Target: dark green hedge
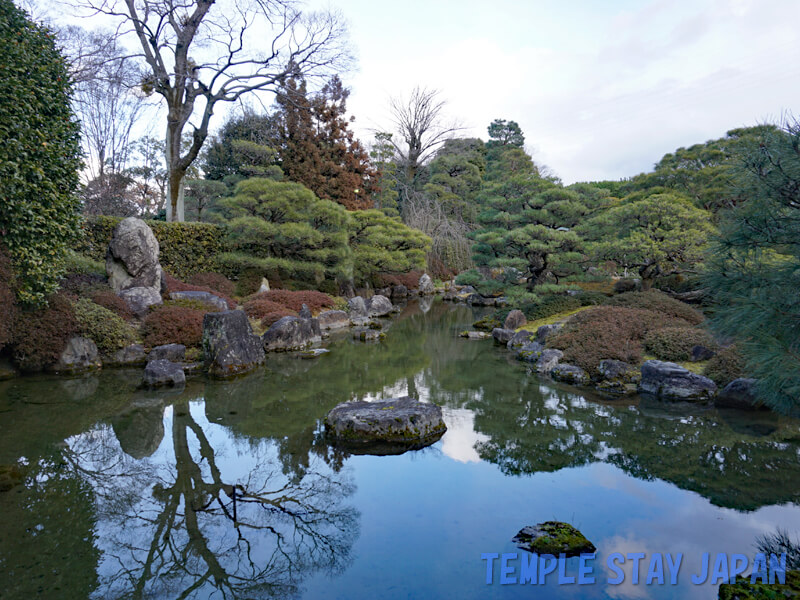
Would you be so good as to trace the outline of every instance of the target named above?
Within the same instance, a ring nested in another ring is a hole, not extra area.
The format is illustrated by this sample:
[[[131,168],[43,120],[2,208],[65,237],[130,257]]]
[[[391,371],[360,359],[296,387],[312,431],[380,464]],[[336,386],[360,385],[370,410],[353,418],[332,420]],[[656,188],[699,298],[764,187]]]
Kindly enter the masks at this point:
[[[182,280],[187,279],[196,273],[217,271],[216,255],[228,250],[225,244],[225,227],[220,225],[194,222],[177,222],[145,221],[152,229],[160,247],[160,263],[166,271]],[[100,216],[87,218],[84,224],[84,232],[77,251],[98,260],[105,261],[105,255],[113,230],[122,218]]]

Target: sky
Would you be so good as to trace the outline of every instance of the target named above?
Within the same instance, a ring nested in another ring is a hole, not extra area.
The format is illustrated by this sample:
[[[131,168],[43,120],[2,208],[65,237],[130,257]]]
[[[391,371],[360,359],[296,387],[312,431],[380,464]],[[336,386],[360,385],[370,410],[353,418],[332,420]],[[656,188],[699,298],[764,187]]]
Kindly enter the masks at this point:
[[[388,98],[406,95],[417,85],[440,91],[448,119],[457,119],[465,128],[463,135],[487,138],[486,127],[496,117],[518,122],[526,136],[526,147],[537,163],[546,165],[567,183],[629,177],[648,170],[668,151],[724,136],[729,129],[779,120],[789,112],[800,116],[800,0],[629,0],[493,1],[409,0],[398,2],[368,0],[340,0],[315,6],[338,9],[348,21],[358,68],[342,77],[352,92],[347,106],[356,119],[355,130],[364,142],[372,137],[371,131],[389,127]]]

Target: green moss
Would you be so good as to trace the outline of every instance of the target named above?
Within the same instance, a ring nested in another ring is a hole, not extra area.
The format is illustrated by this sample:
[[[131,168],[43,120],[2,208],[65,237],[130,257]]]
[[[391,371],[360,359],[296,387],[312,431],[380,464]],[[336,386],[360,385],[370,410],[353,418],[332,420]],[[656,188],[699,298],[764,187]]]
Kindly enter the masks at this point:
[[[771,600],[800,598],[800,571],[787,571],[785,584],[764,584],[758,582],[751,584],[749,577],[737,577],[736,583],[719,585],[718,600]]]
[[[577,529],[570,524],[556,521],[548,521],[537,525],[532,528],[525,528],[518,533],[514,540],[520,547],[540,555],[545,554],[559,555],[563,553],[569,556],[576,556],[582,553],[591,553],[596,550],[594,545]]]
[[[585,306],[582,307],[555,314],[548,317],[541,318],[533,321],[530,321],[525,325],[518,329],[518,331],[530,331],[535,332],[539,327],[556,323],[561,321],[573,315],[593,307],[594,306]]]
[[[498,320],[492,313],[483,317],[477,321],[473,323],[473,327],[478,330],[491,331],[495,328],[499,328],[503,326],[503,323]]]

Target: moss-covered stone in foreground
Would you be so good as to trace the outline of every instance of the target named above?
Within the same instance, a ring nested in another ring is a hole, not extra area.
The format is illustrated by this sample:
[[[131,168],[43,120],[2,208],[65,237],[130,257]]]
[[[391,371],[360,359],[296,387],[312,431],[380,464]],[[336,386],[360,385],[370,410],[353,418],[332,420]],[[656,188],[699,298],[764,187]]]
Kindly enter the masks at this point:
[[[512,540],[520,548],[541,555],[545,554],[575,556],[585,553],[593,553],[596,549],[594,545],[578,530],[570,524],[556,521],[549,521],[523,528]]]
[[[736,583],[719,585],[718,600],[779,600],[800,598],[800,571],[787,571],[785,584],[766,584],[758,582],[750,584],[750,577],[737,577]]]

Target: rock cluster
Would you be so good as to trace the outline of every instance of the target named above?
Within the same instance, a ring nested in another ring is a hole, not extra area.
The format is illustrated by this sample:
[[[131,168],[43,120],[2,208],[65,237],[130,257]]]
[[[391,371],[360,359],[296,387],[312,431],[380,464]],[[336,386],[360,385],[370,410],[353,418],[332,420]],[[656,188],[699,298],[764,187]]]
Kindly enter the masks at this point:
[[[162,282],[162,271],[159,261],[159,245],[152,231],[144,221],[133,216],[122,220],[115,228],[106,255],[106,270],[110,285],[118,295],[126,301],[133,312],[139,316],[144,316],[151,305],[161,304]]]

